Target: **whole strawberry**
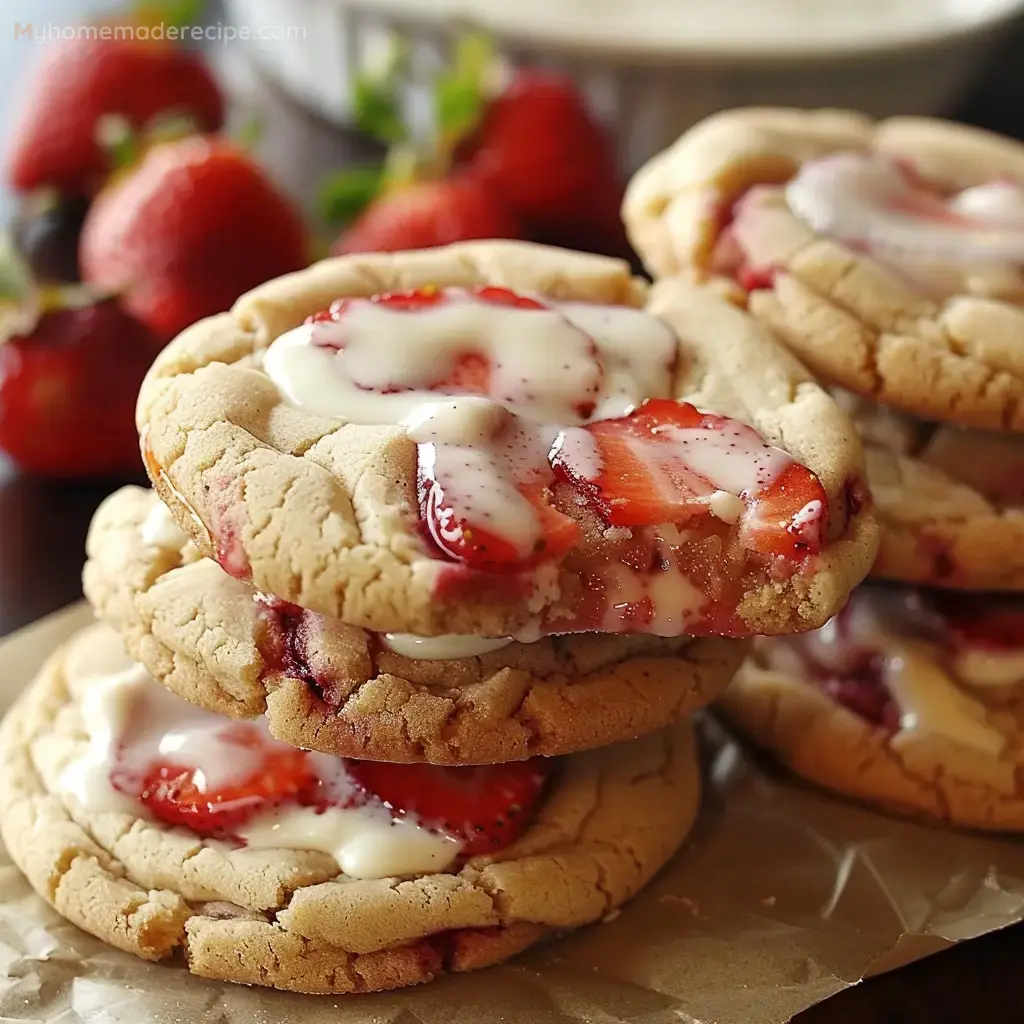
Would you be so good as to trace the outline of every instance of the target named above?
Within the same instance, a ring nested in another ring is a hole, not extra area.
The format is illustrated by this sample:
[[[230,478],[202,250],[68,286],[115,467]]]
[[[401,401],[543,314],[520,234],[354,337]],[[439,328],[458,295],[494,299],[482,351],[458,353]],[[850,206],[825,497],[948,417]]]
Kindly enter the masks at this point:
[[[193,119],[200,131],[220,128],[224,112],[223,95],[200,55],[168,44],[128,38],[75,38],[48,45],[25,90],[8,157],[8,177],[13,188],[25,191],[46,185],[68,194],[92,194],[111,171],[111,158],[99,139],[101,122],[105,115],[116,115],[137,131],[163,116],[185,115]]]
[[[116,178],[93,201],[81,232],[79,259],[83,280],[102,292],[118,295],[124,308],[158,335],[172,336],[199,319],[228,309],[242,293],[273,277],[302,268],[308,261],[307,231],[298,212],[246,153],[222,140],[197,136],[153,146],[134,169]]]
[[[538,70],[517,71],[508,87],[486,105],[475,129],[461,141],[455,152],[456,167],[485,186],[523,222],[530,239],[617,256],[628,255],[629,250],[620,216],[623,188],[610,138],[589,112],[580,93],[569,76]]]
[[[373,202],[354,224],[337,239],[331,249],[332,254],[428,248],[460,241],[491,238],[519,239],[524,237],[521,226],[484,185],[468,179],[440,179],[412,184],[384,194]]]
[[[162,345],[143,326],[123,312],[113,300],[46,312],[24,332],[0,341],[0,449],[26,472],[57,477],[116,476],[133,475],[142,468],[134,422],[134,407],[141,380]]]

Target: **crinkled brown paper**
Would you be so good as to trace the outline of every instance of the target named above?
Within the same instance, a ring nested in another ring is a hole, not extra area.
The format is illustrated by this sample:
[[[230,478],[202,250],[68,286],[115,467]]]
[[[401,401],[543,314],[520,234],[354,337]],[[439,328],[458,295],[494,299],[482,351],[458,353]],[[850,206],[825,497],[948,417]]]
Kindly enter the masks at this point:
[[[191,977],[181,964],[148,964],[113,950],[67,924],[35,895],[0,851],[0,1019],[65,1024],[263,1024],[275,1021],[327,1024],[610,1024],[775,1024],[861,980],[1024,918],[1024,845],[945,833],[862,811],[767,773],[709,721],[706,808],[688,846],[642,895],[615,918],[484,972],[448,977],[423,987],[391,994],[351,997],[305,997],[214,983]],[[5,705],[26,684],[47,654],[90,616],[80,605],[39,623],[0,644],[0,697]]]

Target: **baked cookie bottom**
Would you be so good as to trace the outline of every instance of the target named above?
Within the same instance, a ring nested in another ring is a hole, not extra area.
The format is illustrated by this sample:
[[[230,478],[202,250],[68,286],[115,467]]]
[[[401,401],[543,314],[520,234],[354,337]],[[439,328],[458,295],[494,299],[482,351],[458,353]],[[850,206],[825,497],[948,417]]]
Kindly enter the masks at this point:
[[[717,707],[723,718],[745,738],[777,759],[786,768],[814,785],[881,810],[956,827],[991,832],[1024,833],[1024,685],[1017,684],[1016,695],[1006,688],[995,700],[978,687],[970,695],[986,703],[988,721],[1005,736],[1007,747],[998,757],[966,747],[940,735],[920,734],[895,746],[889,733],[833,700],[806,676],[769,667],[760,648],[750,657]]]
[[[301,610],[284,615],[256,601],[252,586],[228,576],[213,560],[205,559],[174,528],[155,531],[164,508],[154,493],[130,486],[109,497],[97,512],[88,537],[84,588],[98,615],[119,631],[131,655],[171,691],[211,711],[244,719],[265,714],[272,733],[287,743],[341,756],[398,761],[427,761],[441,764],[488,763],[564,754],[634,738],[684,718],[722,693],[750,647],[747,641],[711,638],[584,634],[513,644],[476,657],[433,661],[413,660],[389,651],[378,636]],[[290,651],[290,664],[281,663],[282,644]]]
[[[363,628],[435,636],[455,633],[507,637],[537,627],[557,633],[579,613],[587,572],[603,568],[604,556],[588,567],[567,568],[571,559],[520,573],[483,572],[431,556],[422,540],[416,447],[403,426],[359,425],[290,404],[263,367],[265,354],[275,340],[336,300],[432,286],[498,286],[551,299],[644,309],[674,328],[678,357],[669,397],[744,422],[816,475],[828,498],[827,542],[818,556],[750,572],[709,631],[749,635],[815,628],[832,615],[870,566],[878,540],[872,510],[854,497],[863,494],[863,455],[846,419],[801,365],[749,318],[712,295],[666,281],[651,292],[622,262],[521,243],[484,241],[410,253],[372,254],[328,260],[264,285],[240,298],[230,312],[199,322],[170,343],[153,365],[140,394],[137,417],[152,486],[200,551],[265,593]],[[700,596],[714,603],[713,586]],[[691,617],[700,626],[700,608]]]
[[[895,266],[844,243],[819,234],[789,210],[782,188],[804,162],[839,153],[874,151],[906,163],[941,192],[949,193],[1002,180],[1018,180],[1024,169],[1024,145],[981,130],[933,119],[896,117],[876,123],[853,111],[750,108],[722,112],[698,124],[638,172],[627,190],[623,213],[632,242],[656,278],[691,271],[701,282],[725,273],[717,280],[805,361],[812,371],[866,396],[921,416],[986,429],[1024,432],[1024,275],[1011,264]],[[747,211],[742,202],[757,188],[756,211],[740,227],[742,257],[738,268],[721,259],[727,224]]]
[[[677,850],[694,822],[700,799],[699,768],[692,728],[687,723],[635,742],[569,758],[531,827],[514,845],[495,856],[471,858],[457,873],[360,881],[339,875],[333,857],[295,850],[235,850],[125,813],[77,813],[52,791],[56,751],[86,744],[78,707],[87,666],[127,662],[115,635],[102,625],[87,628],[58,650],[9,712],[0,730],[0,831],[12,858],[38,893],[68,920],[113,946],[148,960],[178,960],[197,976],[318,994],[385,990],[428,981],[446,971],[472,970],[504,960],[544,937],[598,921],[638,892]]]

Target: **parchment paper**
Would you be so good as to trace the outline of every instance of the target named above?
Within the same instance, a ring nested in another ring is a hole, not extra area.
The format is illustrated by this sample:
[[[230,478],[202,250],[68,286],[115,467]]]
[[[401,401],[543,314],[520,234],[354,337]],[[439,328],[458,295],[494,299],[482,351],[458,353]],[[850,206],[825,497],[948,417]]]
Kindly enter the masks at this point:
[[[67,924],[35,896],[0,851],[0,1019],[56,1024],[262,1024],[297,1021],[307,1024],[610,1024],[776,1024],[871,974],[886,971],[1024,918],[1024,843],[964,836],[892,820],[822,796],[753,762],[713,721],[707,720],[707,807],[687,848],[646,891],[613,920],[548,944],[503,966],[392,994],[340,998],[304,997],[213,983],[194,978],[178,963],[150,965],[110,949]],[[0,702],[8,704],[53,648],[90,617],[87,609],[77,605],[0,643]]]

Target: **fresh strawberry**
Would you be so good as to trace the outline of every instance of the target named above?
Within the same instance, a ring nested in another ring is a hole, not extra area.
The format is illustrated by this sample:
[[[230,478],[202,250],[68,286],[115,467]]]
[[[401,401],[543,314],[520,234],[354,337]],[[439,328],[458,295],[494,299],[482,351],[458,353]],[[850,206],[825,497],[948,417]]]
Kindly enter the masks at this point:
[[[335,242],[330,252],[335,255],[363,252],[430,248],[461,241],[492,238],[519,239],[525,237],[520,223],[485,186],[474,180],[457,178],[416,183],[381,194]]]
[[[144,374],[162,345],[148,331],[111,300],[76,308],[65,308],[44,313],[30,332],[0,342],[0,447],[24,470],[43,475],[66,477],[131,473],[141,468],[134,418],[135,400]]]
[[[136,129],[142,129],[162,115],[189,115],[201,130],[216,130],[223,121],[223,97],[200,54],[170,45],[131,39],[74,38],[49,45],[26,88],[8,159],[8,178],[15,189],[28,190],[47,185],[65,193],[92,194],[112,169],[110,158],[97,137],[99,124],[105,115],[118,115]]]
[[[551,460],[556,475],[570,482],[602,518],[612,526],[639,527],[671,523],[677,525],[712,514],[708,498],[720,489],[701,469],[711,464],[698,446],[715,443],[715,461],[744,460],[755,472],[779,455],[750,428],[726,417],[701,413],[692,404],[652,398],[628,416],[591,423],[582,428],[596,441],[597,462],[590,455],[577,456],[578,447],[565,443],[566,433],[555,444]],[[765,554],[798,556],[819,549],[828,498],[816,477],[802,465],[791,462],[763,488],[754,482],[738,495],[742,502],[740,538],[748,549]]]
[[[234,745],[244,751],[265,748],[259,770],[242,782],[218,789],[209,789],[197,784],[195,770],[169,761],[152,764],[142,782],[141,791],[133,794],[160,820],[173,825],[182,825],[201,835],[230,834],[255,813],[287,801],[306,803],[316,790],[317,778],[309,764],[306,752],[277,745],[267,747],[263,737],[254,726],[244,723],[232,723],[225,726],[218,738],[223,743]],[[115,773],[114,784],[119,784]]]
[[[463,853],[468,855],[483,854],[505,847],[518,838],[529,824],[543,795],[551,764],[541,758],[528,761],[490,765],[451,768],[428,765],[361,761],[349,762],[349,773],[362,788],[382,801],[398,816],[413,815],[425,827],[449,834],[463,844]]]
[[[226,310],[243,292],[271,278],[306,266],[308,254],[307,232],[297,211],[247,155],[224,141],[205,137],[193,137],[156,146],[148,151],[137,168],[102,191],[93,202],[84,224],[80,246],[80,262],[84,280],[101,290],[119,294],[125,308],[158,334],[172,336],[199,319]]]
[[[455,166],[481,184],[523,222],[530,239],[618,256],[628,255],[629,250],[620,216],[623,188],[609,134],[593,119],[570,77],[547,71],[519,70],[506,90],[486,105],[481,121],[455,150]]]

